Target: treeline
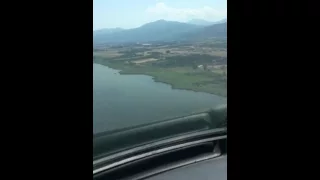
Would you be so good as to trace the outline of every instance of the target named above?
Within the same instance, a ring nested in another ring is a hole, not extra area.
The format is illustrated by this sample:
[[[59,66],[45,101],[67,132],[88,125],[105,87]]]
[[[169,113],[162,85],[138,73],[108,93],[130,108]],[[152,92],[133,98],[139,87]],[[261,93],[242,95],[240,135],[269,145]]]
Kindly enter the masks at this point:
[[[218,48],[227,48],[227,43],[225,42],[221,42],[221,43],[207,44],[200,44],[199,47],[203,47]]]
[[[132,49],[122,50],[124,51],[119,51],[119,53],[139,53],[144,52],[150,50],[147,48],[130,48]]]
[[[120,51],[118,52],[123,54],[122,55],[118,57],[121,58],[132,58],[136,57],[151,58],[160,58],[162,54],[161,52],[149,52],[149,54],[147,55],[142,55],[137,53],[143,53],[149,49],[132,49],[134,50]]]
[[[155,65],[153,66],[170,67],[176,67],[187,66],[195,68],[198,66],[196,65],[205,64],[203,65],[212,64],[214,60],[216,64],[226,64],[226,58],[223,58],[219,56],[213,56],[205,54],[191,54],[193,55],[183,56],[178,56],[166,57],[166,59],[165,60],[157,61],[151,64]]]
[[[150,50],[146,48],[131,48],[133,49],[122,50],[124,51],[119,51],[119,53],[123,54],[119,57],[125,57],[123,58],[128,57],[134,57],[139,56],[138,53],[145,53],[143,52]]]

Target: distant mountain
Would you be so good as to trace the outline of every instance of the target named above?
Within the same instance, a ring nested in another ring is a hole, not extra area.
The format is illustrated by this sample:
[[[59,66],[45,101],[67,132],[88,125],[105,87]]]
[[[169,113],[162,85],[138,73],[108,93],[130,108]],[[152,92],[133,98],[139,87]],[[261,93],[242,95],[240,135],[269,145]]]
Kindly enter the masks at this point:
[[[145,24],[140,27],[126,30],[122,30],[118,32],[110,33],[106,33],[94,32],[93,39],[94,43],[112,43],[133,42],[138,42],[159,41],[170,40],[174,39],[183,33],[189,32],[203,27],[191,24],[172,21],[159,20],[157,21]]]
[[[209,26],[204,27],[193,31],[182,34],[181,35],[180,37],[185,40],[197,40],[204,39],[212,37],[227,37],[227,22],[224,23],[216,24]]]
[[[202,39],[210,37],[227,37],[227,22],[207,26],[203,26],[191,24],[172,21],[159,20],[157,21],[145,24],[140,27],[132,29],[122,29],[112,30],[108,29],[95,31],[93,33],[93,40],[94,44],[109,43],[129,43],[142,42],[161,41],[184,40],[193,40]]]
[[[207,26],[217,24],[223,23],[227,22],[227,18],[223,18],[225,19],[222,19],[218,21],[213,22],[204,20],[202,19],[193,19],[187,22],[187,23],[197,25]]]
[[[224,18],[224,19],[217,21],[212,24],[215,24],[226,23],[227,22],[227,18]]]
[[[202,26],[212,25],[213,23],[214,22],[205,21],[207,20],[197,19],[193,19],[191,20],[186,23],[197,25],[204,25]]]
[[[111,34],[117,32],[123,31],[125,29],[119,28],[103,28],[105,29],[101,29],[93,31],[95,37],[95,35],[100,35]]]

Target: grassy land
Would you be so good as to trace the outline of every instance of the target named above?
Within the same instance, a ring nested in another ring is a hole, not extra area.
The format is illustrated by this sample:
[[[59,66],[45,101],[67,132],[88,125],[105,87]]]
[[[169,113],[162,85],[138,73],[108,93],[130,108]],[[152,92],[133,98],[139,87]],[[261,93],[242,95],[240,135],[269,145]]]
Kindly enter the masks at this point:
[[[219,68],[219,66],[226,66],[227,52],[226,39],[209,39],[205,41],[194,43],[186,43],[182,44],[178,43],[174,44],[165,44],[158,47],[142,47],[138,45],[109,48],[105,48],[101,51],[93,51],[94,62],[119,70],[121,74],[143,74],[153,76],[155,81],[171,84],[173,88],[191,90],[201,92],[205,92],[222,96],[227,97],[227,89],[226,78],[227,68]],[[199,65],[208,65],[205,67],[211,66],[208,71],[196,69]],[[214,59],[216,64],[212,63]]]
[[[118,51],[110,51],[110,49],[107,53],[105,52],[94,52],[94,55],[104,58],[113,58],[118,57],[122,54],[118,53]]]
[[[149,75],[154,77],[155,81],[159,82],[163,82],[172,85],[173,88],[178,89],[182,89],[191,90],[199,92],[205,92],[218,95],[225,97],[227,96],[227,87],[225,78],[222,74],[222,71],[217,69],[216,71],[212,72],[197,70],[192,69],[192,67],[167,67],[165,68],[152,66],[147,63],[142,63],[145,65],[140,65],[124,64],[123,61],[108,61],[107,59],[99,58],[94,60],[95,62],[115,69],[121,70],[120,74],[142,74]]]

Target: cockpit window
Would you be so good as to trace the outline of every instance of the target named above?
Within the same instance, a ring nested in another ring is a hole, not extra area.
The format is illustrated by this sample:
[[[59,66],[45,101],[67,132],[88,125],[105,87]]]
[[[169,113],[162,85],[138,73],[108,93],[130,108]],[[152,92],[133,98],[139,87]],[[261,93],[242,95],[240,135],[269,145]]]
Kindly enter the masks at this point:
[[[127,0],[112,1],[108,0],[93,0],[93,128],[95,140],[109,142],[104,146],[112,147],[112,152],[133,144],[162,139],[167,137],[190,132],[207,130],[226,126],[227,80],[227,0],[202,0],[192,1],[178,0],[174,1],[164,0],[141,0],[137,1]],[[101,140],[104,135],[108,135],[106,139]],[[137,143],[134,139],[142,140]]]

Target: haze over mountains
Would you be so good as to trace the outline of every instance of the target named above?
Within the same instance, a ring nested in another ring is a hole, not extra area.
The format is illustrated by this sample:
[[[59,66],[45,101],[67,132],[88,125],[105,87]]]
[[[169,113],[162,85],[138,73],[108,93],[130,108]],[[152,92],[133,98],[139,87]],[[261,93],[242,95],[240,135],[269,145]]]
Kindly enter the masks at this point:
[[[121,28],[104,28],[106,29],[102,29],[96,30],[94,31],[94,35],[98,35],[109,34],[116,32],[119,32],[125,29]]]
[[[223,23],[227,22],[227,18],[224,18],[224,19],[214,22],[212,22],[200,19],[193,19],[187,22],[187,23],[197,25],[201,25],[205,26],[217,24]]]
[[[115,43],[138,42],[166,41],[179,40],[195,40],[203,38],[218,37],[227,37],[227,18],[216,22],[211,22],[203,20],[198,19],[194,19],[186,23],[174,21],[159,20],[145,24],[137,28],[130,29],[114,28],[108,29],[104,29],[93,31],[93,40],[94,44],[107,43]]]

